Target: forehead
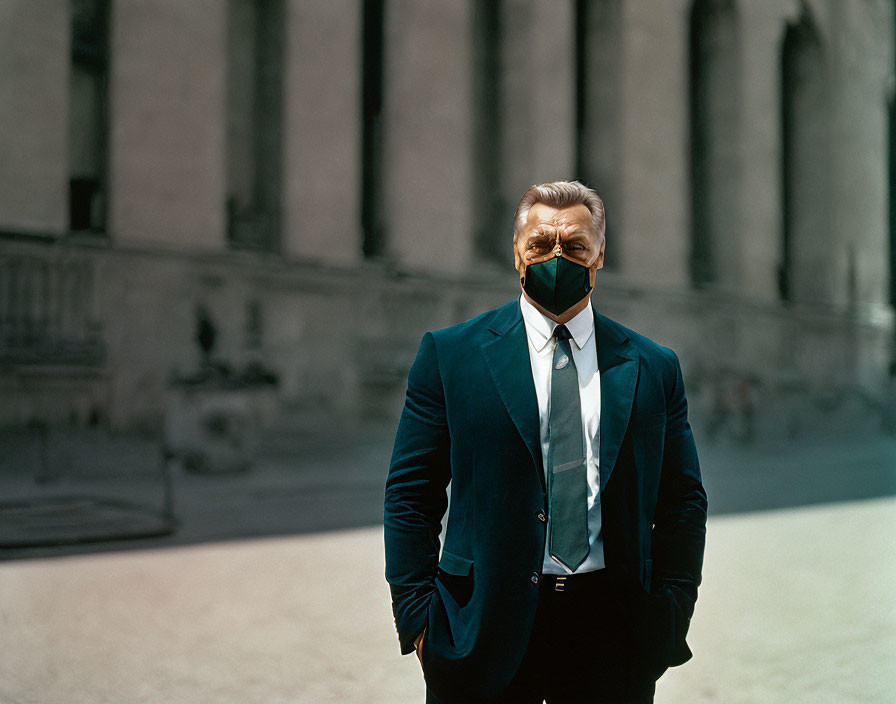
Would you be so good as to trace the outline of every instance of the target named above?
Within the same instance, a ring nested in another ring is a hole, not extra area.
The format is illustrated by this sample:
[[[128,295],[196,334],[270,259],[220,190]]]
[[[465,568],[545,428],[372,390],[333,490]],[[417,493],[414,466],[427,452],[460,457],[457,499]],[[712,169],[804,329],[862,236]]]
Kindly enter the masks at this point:
[[[579,204],[565,208],[555,208],[542,203],[535,203],[528,212],[524,230],[528,233],[541,229],[558,229],[556,228],[583,230],[590,233],[591,227],[591,213],[585,204]]]

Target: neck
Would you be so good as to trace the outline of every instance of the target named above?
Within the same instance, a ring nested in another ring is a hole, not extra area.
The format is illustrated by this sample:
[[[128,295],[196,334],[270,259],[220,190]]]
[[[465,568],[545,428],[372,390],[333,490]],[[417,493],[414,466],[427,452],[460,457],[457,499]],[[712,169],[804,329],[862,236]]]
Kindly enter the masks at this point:
[[[590,305],[591,292],[576,304],[562,313],[557,315],[547,310],[536,302],[523,290],[523,294],[527,301],[531,303],[537,310],[550,319],[559,324],[564,324],[568,322]]]

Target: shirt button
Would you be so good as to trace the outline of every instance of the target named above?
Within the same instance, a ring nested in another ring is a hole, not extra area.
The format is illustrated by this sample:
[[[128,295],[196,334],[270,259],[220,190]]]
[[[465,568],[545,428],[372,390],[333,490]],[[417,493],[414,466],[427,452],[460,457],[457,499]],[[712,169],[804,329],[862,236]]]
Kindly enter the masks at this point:
[[[540,577],[538,573],[533,573],[530,579],[532,583],[536,585],[539,583]]]
[[[542,510],[537,513],[537,518],[540,522],[545,523],[547,519],[545,514]]]

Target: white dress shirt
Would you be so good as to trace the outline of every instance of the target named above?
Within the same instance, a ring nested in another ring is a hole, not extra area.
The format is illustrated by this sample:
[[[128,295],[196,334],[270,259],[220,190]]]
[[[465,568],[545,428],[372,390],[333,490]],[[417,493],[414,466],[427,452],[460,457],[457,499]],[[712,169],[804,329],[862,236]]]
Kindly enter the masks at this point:
[[[574,344],[570,345],[578,377],[584,435],[586,447],[587,511],[590,551],[585,560],[574,572],[552,558],[549,552],[550,541],[546,540],[543,567],[543,574],[577,574],[605,567],[601,529],[599,486],[599,427],[601,398],[592,307],[589,305],[566,324]],[[549,412],[553,354],[556,344],[553,332],[557,324],[539,311],[521,293],[520,304],[526,330],[531,367],[538,405],[542,457],[546,476],[548,469],[549,445]]]

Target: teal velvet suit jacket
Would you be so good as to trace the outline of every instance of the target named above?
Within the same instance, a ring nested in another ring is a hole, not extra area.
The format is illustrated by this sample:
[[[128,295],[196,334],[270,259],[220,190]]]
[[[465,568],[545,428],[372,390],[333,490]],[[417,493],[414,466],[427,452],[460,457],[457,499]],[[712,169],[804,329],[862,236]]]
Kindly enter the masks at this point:
[[[524,323],[517,299],[466,322],[424,335],[409,376],[406,400],[399,423],[385,491],[384,523],[386,570],[402,654],[414,651],[413,639],[426,628],[422,652],[425,678],[434,691],[491,696],[507,686],[523,656],[534,621],[547,528],[537,515],[548,510],[539,436],[539,420]],[[603,543],[607,568],[627,576],[641,615],[635,629],[656,674],[691,657],[685,638],[701,578],[707,504],[691,429],[680,365],[674,352],[594,311],[601,400],[599,460]],[[441,555],[439,535],[448,500],[446,487],[451,482],[450,508]],[[615,605],[594,603],[594,614]]]

